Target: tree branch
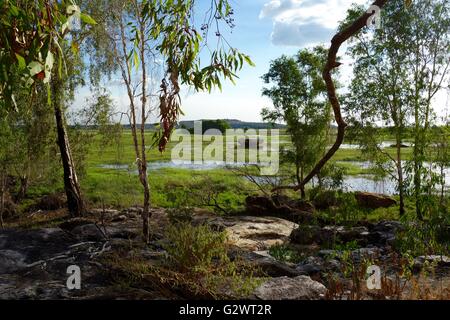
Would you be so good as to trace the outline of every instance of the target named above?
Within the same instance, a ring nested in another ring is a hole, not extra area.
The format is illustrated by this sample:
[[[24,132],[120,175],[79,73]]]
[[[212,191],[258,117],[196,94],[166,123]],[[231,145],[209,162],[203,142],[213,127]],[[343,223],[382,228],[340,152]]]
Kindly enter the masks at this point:
[[[366,26],[368,20],[372,15],[372,13],[365,13],[349,26],[335,35],[331,41],[331,45],[329,49],[328,57],[326,65],[323,71],[323,78],[326,84],[328,97],[333,109],[336,122],[338,126],[338,131],[335,143],[304,179],[301,184],[293,190],[299,190],[303,187],[315,176],[319,173],[324,166],[333,156],[340,147],[343,142],[347,125],[342,116],[340,104],[336,92],[336,88],[330,73],[341,64],[337,62],[337,54],[342,44],[357,33]],[[372,4],[381,8],[386,4],[388,0],[377,0]]]

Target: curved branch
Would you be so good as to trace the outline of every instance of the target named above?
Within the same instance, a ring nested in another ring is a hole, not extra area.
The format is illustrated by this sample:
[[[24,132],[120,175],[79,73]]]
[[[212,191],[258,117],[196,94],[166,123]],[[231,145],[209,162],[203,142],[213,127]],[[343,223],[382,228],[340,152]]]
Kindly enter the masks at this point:
[[[338,126],[338,131],[335,143],[311,171],[303,180],[300,185],[295,187],[294,190],[299,190],[303,187],[315,176],[319,173],[324,166],[332,157],[340,147],[344,139],[345,131],[347,125],[342,116],[340,104],[336,92],[336,88],[330,73],[341,64],[336,61],[338,52],[342,44],[357,33],[366,26],[368,19],[374,14],[367,12],[361,16],[349,26],[335,35],[332,39],[328,54],[327,62],[322,75],[327,87],[327,95],[332,106],[336,122]],[[386,4],[388,0],[376,0],[372,5],[382,8]]]

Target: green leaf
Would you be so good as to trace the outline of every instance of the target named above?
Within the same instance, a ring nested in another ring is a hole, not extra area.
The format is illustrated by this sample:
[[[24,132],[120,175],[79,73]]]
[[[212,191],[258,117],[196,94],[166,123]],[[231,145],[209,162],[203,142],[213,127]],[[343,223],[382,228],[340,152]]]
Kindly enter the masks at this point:
[[[244,54],[244,58],[247,63],[251,66],[254,67],[256,66],[254,62],[253,62],[249,56],[245,55]]]
[[[139,65],[139,56],[136,50],[134,51],[134,55],[133,59],[134,58],[133,62],[135,66],[136,69],[138,69]]]
[[[82,13],[80,13],[80,19],[85,23],[91,25],[96,25],[97,23],[93,18],[86,14]]]
[[[19,15],[19,11],[18,7],[17,7],[12,4],[10,4],[10,12],[13,16],[17,17]]]
[[[18,61],[20,71],[21,70],[22,70],[26,68],[26,62],[24,58],[20,55],[16,53],[17,54],[15,54]]]

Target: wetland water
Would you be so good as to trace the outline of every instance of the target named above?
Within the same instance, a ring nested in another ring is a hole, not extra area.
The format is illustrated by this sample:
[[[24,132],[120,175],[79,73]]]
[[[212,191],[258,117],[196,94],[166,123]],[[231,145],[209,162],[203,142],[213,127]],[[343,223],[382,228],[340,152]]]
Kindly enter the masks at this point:
[[[363,175],[344,176],[344,188],[348,191],[358,191],[378,193],[392,195],[397,193],[395,181],[388,177],[381,179],[369,174]],[[206,161],[202,163],[185,162],[181,161],[174,162],[170,161],[159,161],[157,162],[149,162],[148,167],[149,171],[154,171],[168,168],[192,170],[204,170],[223,169],[229,167],[241,167],[249,164],[240,162],[229,164],[222,162]],[[110,165],[106,164],[100,166],[101,168],[108,169],[129,171],[137,174],[137,170],[133,166],[117,164],[118,165]],[[275,182],[279,179],[277,176],[269,177],[254,176],[251,178],[260,183],[271,182]],[[371,167],[369,162],[345,161],[339,162],[340,163],[348,163],[363,169]],[[446,189],[450,190],[450,168],[445,168],[446,184]]]

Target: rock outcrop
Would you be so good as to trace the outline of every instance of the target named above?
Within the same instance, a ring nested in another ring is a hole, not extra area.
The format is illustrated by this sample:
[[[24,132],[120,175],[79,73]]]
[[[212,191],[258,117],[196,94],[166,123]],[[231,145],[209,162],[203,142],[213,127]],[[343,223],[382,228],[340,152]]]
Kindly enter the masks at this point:
[[[358,227],[348,228],[341,226],[328,226],[322,227],[315,225],[303,225],[291,232],[290,239],[292,243],[303,245],[318,244],[318,245],[325,244],[330,244],[336,242],[342,242],[344,243],[352,241],[356,241],[361,244],[366,244],[369,233],[366,227]]]
[[[356,192],[355,197],[360,207],[371,209],[386,208],[387,208],[397,204],[396,200],[390,197],[385,195],[365,192]]]
[[[194,217],[194,223],[205,223],[217,230],[226,230],[229,238],[232,244],[241,249],[252,251],[268,250],[272,245],[281,244],[287,241],[292,231],[298,227],[296,223],[275,217],[268,217],[242,216],[220,217],[213,215],[201,215]]]
[[[282,277],[272,278],[264,283],[255,290],[254,295],[258,298],[264,300],[316,300],[323,299],[327,291],[326,287],[322,284],[311,279],[310,277],[302,275],[294,278]]]
[[[253,216],[270,216],[277,217],[298,223],[308,223],[312,221],[314,217],[314,213],[315,209],[313,205],[308,202],[300,200],[292,200],[286,197],[276,195],[272,197],[258,196],[248,196],[245,201],[247,214]]]

